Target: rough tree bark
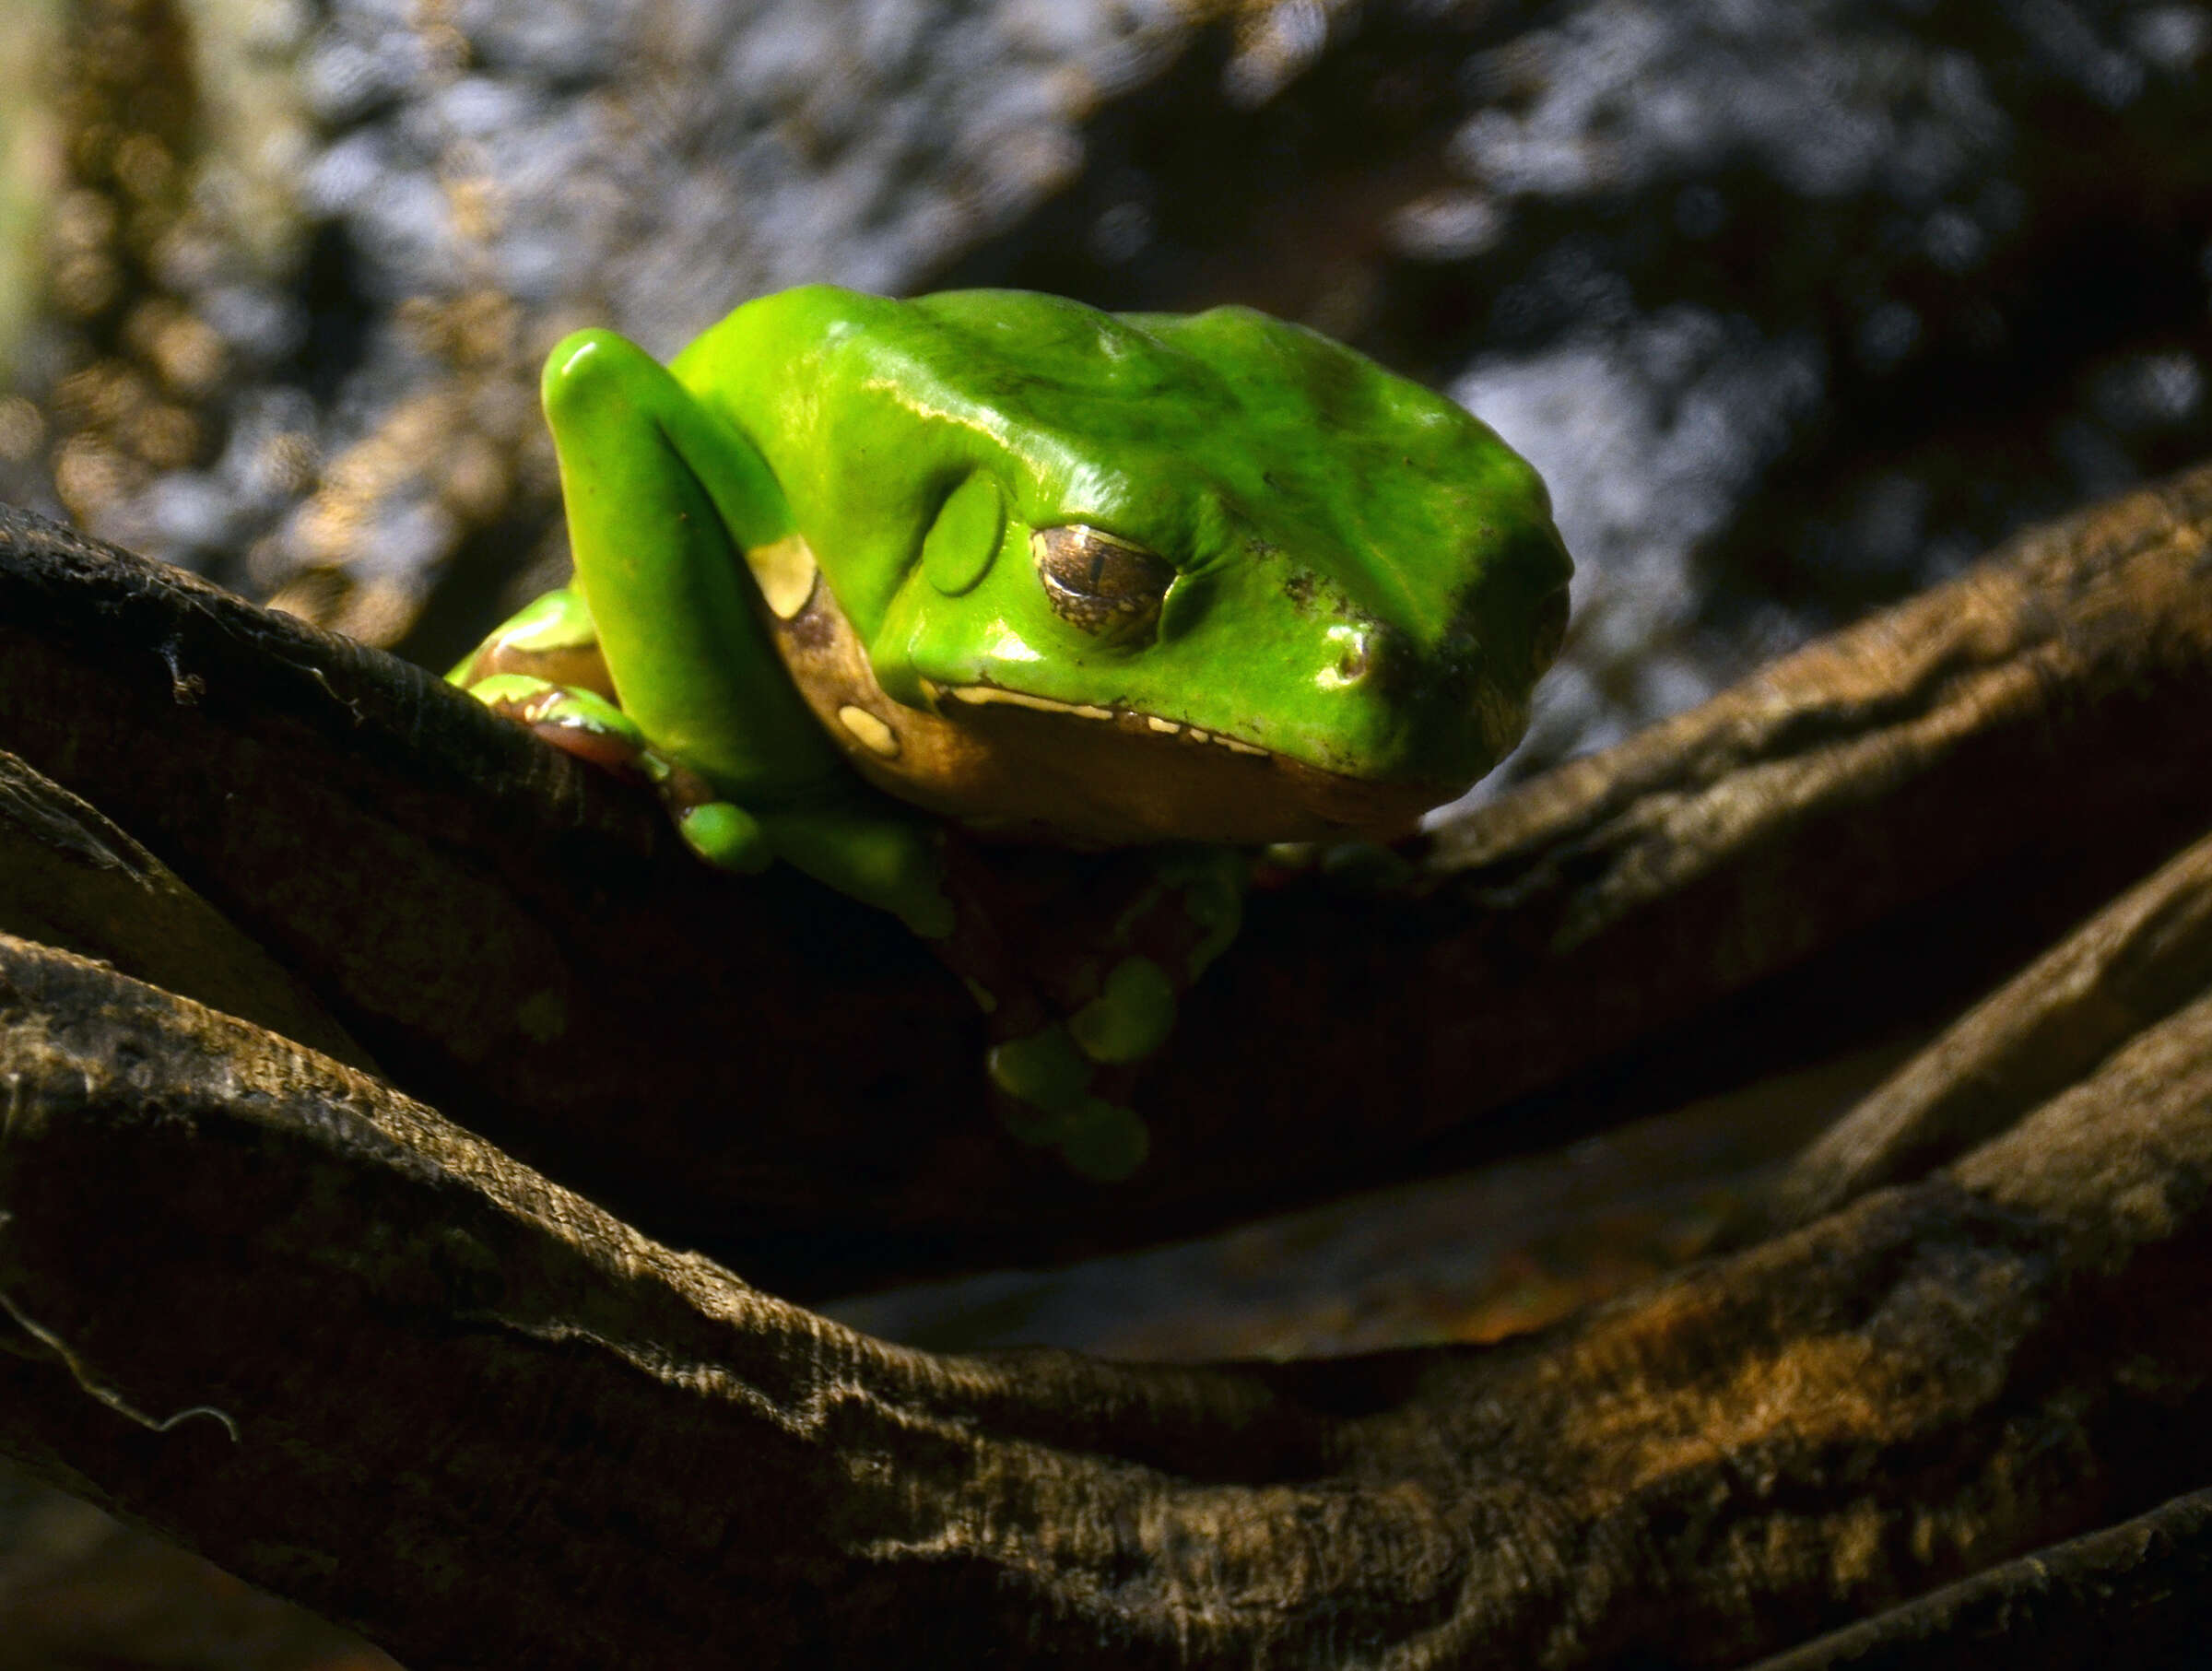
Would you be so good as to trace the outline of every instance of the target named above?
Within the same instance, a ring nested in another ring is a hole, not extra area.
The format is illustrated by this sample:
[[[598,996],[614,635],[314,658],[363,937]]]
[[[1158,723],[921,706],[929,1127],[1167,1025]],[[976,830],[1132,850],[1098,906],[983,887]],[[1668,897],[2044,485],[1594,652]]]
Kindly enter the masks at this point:
[[[818,1292],[926,1265],[1065,1254],[1288,1203],[1430,1163],[1441,1136],[1481,1145],[1559,1138],[1557,1101],[1529,1102],[1624,1051],[1679,1041],[1687,1055],[1735,1063],[1957,1001],[2212,822],[2212,779],[2181,738],[2212,724],[2212,468],[2024,539],[1975,574],[1783,661],[1716,701],[1442,830],[1408,876],[1376,888],[1305,876],[1253,900],[1238,953],[1209,972],[1139,1094],[1154,1159],[1126,1184],[1097,1186],[995,1129],[980,1096],[981,1031],[967,997],[895,924],[781,870],[759,881],[707,875],[679,850],[650,800],[575,767],[418,671],[27,517],[0,512],[0,743],[112,817],[300,980],[402,1086],[654,1231],[723,1253],[789,1290]],[[1790,1004],[1747,1018],[1722,1002],[1794,970]]]
[[[932,1358],[860,1337],[654,1241],[392,1085],[573,1167],[606,1156],[587,1102],[668,1166],[703,1125],[708,1175],[659,1183],[638,1159],[617,1180],[672,1226],[770,1218],[786,1239],[845,1234],[867,1206],[972,1250],[1056,1215],[1100,1224],[1116,1198],[1048,1176],[967,1117],[966,1018],[930,967],[832,900],[686,872],[650,813],[405,673],[151,568],[18,520],[0,525],[0,740],[115,817],[177,874],[28,771],[0,798],[0,829],[54,879],[0,896],[10,926],[110,960],[0,936],[0,1285],[15,1352],[0,1361],[0,1445],[37,1468],[364,1630],[414,1665],[910,1662],[1123,1665],[1596,1664],[1932,1664],[1994,1638],[2012,1664],[2077,1664],[2118,1625],[2149,1658],[2207,1625],[2206,1484],[2212,1478],[2212,1006],[2201,963],[2208,866],[2187,854],[1910,1065],[1795,1173],[1771,1222],[1794,1226],[1515,1342],[1293,1366],[1117,1367],[1055,1352]],[[1210,986],[1145,1110],[1188,1178],[1143,1174],[1126,1199],[1144,1224],[1301,1193],[1359,1144],[1397,1153],[1667,1030],[1741,1025],[1728,1003],[1778,972],[1836,1001],[1803,1040],[1830,1038],[1872,950],[1931,924],[2042,932],[2212,819],[2193,738],[2212,714],[2212,470],[2024,541],[1978,575],[1787,661],[1722,700],[1441,834],[1408,882],[1359,896],[1310,878],[1263,900],[1230,977]],[[224,989],[116,924],[115,898],[147,899],[223,953]],[[898,1067],[908,1029],[927,1069],[911,1110],[867,1077]],[[265,1029],[359,1041],[387,1080]],[[1030,1195],[964,1206],[953,1189],[1028,1179]],[[658,1053],[720,1039],[703,1065]],[[675,995],[645,1003],[656,953]]]
[[[865,1663],[1231,1665],[1736,1664],[1989,1563],[2149,1507],[2212,1463],[2212,998],[2183,1010],[1957,1167],[1520,1342],[1282,1368],[1145,1369],[1052,1353],[935,1359],[872,1343],[655,1243],[373,1080],[65,953],[0,943],[8,1118],[0,1160],[0,1289],[26,1351],[0,1367],[9,1449],[255,1579],[350,1621],[416,1666]]]

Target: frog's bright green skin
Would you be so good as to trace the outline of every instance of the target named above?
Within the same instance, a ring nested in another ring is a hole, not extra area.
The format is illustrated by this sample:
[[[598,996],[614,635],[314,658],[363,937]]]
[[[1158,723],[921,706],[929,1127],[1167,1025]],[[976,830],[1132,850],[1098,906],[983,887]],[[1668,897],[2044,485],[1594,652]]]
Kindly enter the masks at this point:
[[[1171,841],[1244,842],[1405,833],[1423,809],[1459,794],[1519,737],[1532,684],[1557,650],[1569,567],[1535,473],[1464,409],[1315,334],[1244,309],[1117,316],[1043,295],[971,290],[902,301],[813,286],[748,302],[663,367],[618,335],[587,330],[556,347],[544,376],[576,562],[577,582],[488,643],[552,652],[596,639],[618,706],[574,690],[539,700],[527,717],[629,738],[661,774],[706,786],[676,795],[691,842],[716,864],[752,870],[778,856],[936,936],[952,925],[937,880],[931,814],[991,836],[1093,847]],[[1122,980],[1142,1001],[1089,1030],[1124,1051],[1165,1031],[1151,983]],[[472,688],[514,710],[547,689],[478,655]]]

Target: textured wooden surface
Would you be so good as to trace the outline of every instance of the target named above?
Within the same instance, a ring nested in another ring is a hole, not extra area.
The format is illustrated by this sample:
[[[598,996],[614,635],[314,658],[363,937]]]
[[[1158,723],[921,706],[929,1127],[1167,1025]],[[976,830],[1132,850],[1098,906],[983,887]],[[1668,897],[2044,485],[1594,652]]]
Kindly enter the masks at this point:
[[[1575,1124],[1647,1111],[1613,1065],[1638,1052],[1672,1052],[1722,1077],[1754,1057],[1771,1065],[1963,998],[2212,821],[2212,776],[2178,739],[2212,730],[2212,468],[2030,535],[1960,582],[1807,649],[1710,704],[1442,830],[1413,868],[1373,886],[1308,874],[1254,898],[1244,939],[1194,993],[1173,1042],[1137,1089],[1154,1159],[1127,1183],[1101,1188],[999,1131],[980,1095],[981,1028],[965,995],[897,926],[780,869],[759,880],[710,876],[676,847],[651,802],[580,770],[414,669],[18,513],[0,512],[0,745],[101,808],[294,974],[400,1084],[642,1223],[815,1293],[925,1265],[1066,1255],[1279,1206],[1431,1164],[1440,1139],[1464,1156],[1571,1136]],[[1796,983],[1778,1007],[1739,1013],[1779,980]],[[1610,1072],[1613,1105],[1593,1112],[1582,1089]]]
[[[2133,1671],[2187,1671],[2204,1663],[2208,1622],[2212,1621],[2212,1490],[2185,1493],[2130,1520],[2015,1559],[1760,1663],[1756,1671],[1965,1671],[1995,1659],[2015,1671],[2041,1671],[2125,1665]]]
[[[674,850],[652,806],[577,771],[412,671],[21,518],[0,521],[0,745],[7,746],[0,983],[0,1450],[371,1636],[413,1666],[1042,1663],[1102,1665],[1822,1665],[2082,1664],[2133,1642],[2149,1663],[2212,1627],[2197,1491],[2212,1472],[2212,1039],[2201,848],[2159,862],[2212,822],[2212,781],[2193,744],[2212,718],[2212,470],[2028,538],[1960,583],[1813,647],[1715,702],[1454,826],[1380,887],[1300,877],[1255,900],[1253,926],[1150,1082],[1162,1157],[1120,1197],[1049,1175],[976,1121],[965,1001],[896,934],[813,888],[703,877]],[[2115,901],[1912,1058],[1809,1152],[1738,1246],[1507,1342],[1278,1366],[1119,1367],[1061,1351],[940,1357],[872,1341],[666,1245],[546,1174],[805,1274],[878,1212],[923,1249],[1049,1246],[1300,1194],[1418,1160],[1665,1050],[1812,1054],[1923,994],[2055,938],[2106,895]]]
[[[1921,1174],[1995,1132],[2097,1064],[2138,1032],[2212,987],[2212,838],[2207,836],[2117,900],[1977,1006],[1810,1145],[1774,1191],[1766,1229],[1814,1217],[1868,1189]]]
[[[1047,1352],[941,1359],[872,1343],[652,1241],[370,1078],[62,952],[0,945],[0,1065],[11,1096],[0,1165],[0,1285],[21,1353],[0,1363],[1,1442],[20,1458],[187,1539],[232,1570],[351,1621],[410,1664],[654,1665],[858,1661],[898,1642],[919,1663],[993,1663],[993,1655],[1090,1665],[1602,1665],[1630,1652],[1687,1665],[1733,1665],[2041,1545],[2149,1508],[2212,1465],[2212,998],[2182,1010],[1956,1167],[1513,1343],[1275,1368],[1143,1369]]]

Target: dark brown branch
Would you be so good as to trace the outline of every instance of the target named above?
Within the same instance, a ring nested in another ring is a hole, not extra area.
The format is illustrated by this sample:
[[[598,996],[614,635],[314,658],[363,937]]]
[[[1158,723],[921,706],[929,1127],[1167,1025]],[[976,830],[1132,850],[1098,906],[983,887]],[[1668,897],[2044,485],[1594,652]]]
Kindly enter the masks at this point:
[[[2212,730],[2212,467],[2028,538],[1973,576],[1797,655],[1708,706],[1445,830],[1409,884],[1371,895],[1310,877],[1253,900],[1245,939],[1194,993],[1174,1043],[1139,1088],[1154,1159],[1128,1183],[1098,1187],[996,1129],[979,1092],[980,1029],[965,996],[895,925],[782,871],[758,882],[706,875],[674,845],[651,804],[576,769],[414,670],[18,514],[0,514],[0,743],[102,806],[312,988],[402,1085],[662,1232],[723,1249],[784,1284],[853,1280],[936,1262],[1073,1253],[1403,1172],[1438,1136],[1480,1132],[1510,1105],[1670,1038],[1702,1057],[1787,1059],[1970,990],[2212,821],[2212,776],[2170,738]],[[1715,1006],[1794,969],[1794,1000],[1747,1018]],[[1466,1148],[1546,1135],[1509,1124]]]
[[[2130,1521],[2023,1557],[1759,1664],[1753,1671],[1953,1671],[2001,1660],[2007,1671],[2095,1671],[2123,1663],[2131,1671],[2184,1671],[2202,1665],[2212,1632],[2212,1489],[2182,1496]]]
[[[6,754],[0,752],[0,930],[103,960],[124,973],[253,1022],[354,1067],[373,1065],[299,981],[186,888],[156,859],[89,806]]]
[[[918,1168],[944,1142],[974,1142],[981,1061],[970,1002],[896,924],[785,873],[762,885],[711,875],[678,847],[652,800],[585,771],[416,668],[238,599],[185,575],[0,507],[0,744],[98,804],[315,990],[396,1079],[525,1150],[564,1160],[607,1197],[641,1202],[686,1230],[834,1227],[887,1207],[899,1187],[874,1169]]]
[[[1799,1159],[1776,1189],[1769,1230],[1817,1218],[1867,1189],[1921,1175],[1997,1132],[2079,1077],[2140,1030],[2212,986],[2212,839],[2206,837],[2118,900],[1973,1010],[1832,1126]]]
[[[1946,1176],[1870,1195],[1838,1216],[1509,1346],[1276,1369],[1121,1369],[1053,1352],[938,1359],[871,1343],[646,1240],[420,1107],[273,1037],[56,951],[0,940],[0,1281],[22,1353],[0,1363],[0,1443],[43,1470],[176,1533],[241,1573],[360,1624],[415,1666],[870,1663],[1189,1665],[1516,1663],[1566,1668],[1632,1656],[1703,1666],[1740,1663],[2018,1553],[2149,1507],[2212,1465],[2212,998],[2182,1009]]]

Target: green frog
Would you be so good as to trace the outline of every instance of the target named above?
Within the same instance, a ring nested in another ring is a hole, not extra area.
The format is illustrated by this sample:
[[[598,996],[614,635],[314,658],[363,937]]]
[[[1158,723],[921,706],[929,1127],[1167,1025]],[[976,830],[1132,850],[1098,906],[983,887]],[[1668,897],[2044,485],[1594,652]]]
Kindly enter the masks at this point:
[[[653,782],[689,845],[711,865],[749,874],[779,861],[898,917],[940,950],[992,1018],[991,1073],[1013,1130],[1096,1177],[1125,1176],[1144,1158],[1144,1127],[1110,1092],[1170,1034],[1179,996],[1235,935],[1249,848],[1264,843],[1397,839],[1485,773],[1524,729],[1532,687],[1560,644],[1571,567],[1536,473],[1465,409],[1316,333],[1245,308],[1117,315],[1043,294],[974,289],[900,300],[815,285],[748,301],[664,365],[611,331],[583,330],[557,346],[544,372],[576,577],[499,630],[453,677],[487,702],[570,750]],[[1087,872],[1077,901],[1040,893],[1027,849],[1126,855]],[[1031,878],[994,900],[995,871]]]

